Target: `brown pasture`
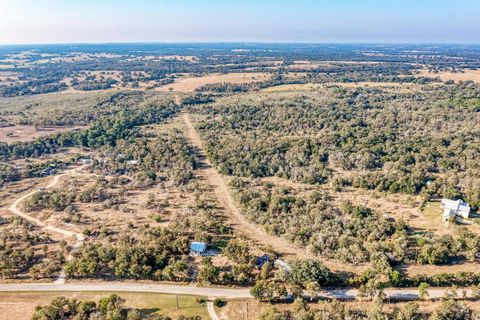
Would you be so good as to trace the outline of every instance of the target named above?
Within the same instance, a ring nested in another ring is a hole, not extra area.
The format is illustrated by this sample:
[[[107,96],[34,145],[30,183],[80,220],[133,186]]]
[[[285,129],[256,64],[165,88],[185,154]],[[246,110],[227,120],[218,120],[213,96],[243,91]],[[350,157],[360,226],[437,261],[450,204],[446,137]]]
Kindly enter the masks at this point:
[[[268,79],[269,75],[265,73],[230,73],[228,74],[215,74],[198,77],[188,77],[177,79],[174,83],[165,85],[158,88],[158,90],[163,91],[169,91],[171,87],[173,91],[188,92],[193,92],[200,87],[207,84],[214,83],[232,83],[237,84],[255,82],[262,81]]]
[[[17,126],[1,127],[0,130],[0,141],[7,143],[21,142],[32,141],[38,138],[51,135],[58,133],[82,129],[86,127],[81,126],[67,127],[44,127],[36,129],[34,126],[26,125],[15,125]]]
[[[452,80],[456,82],[463,81],[473,81],[475,82],[480,83],[480,70],[464,70],[460,72],[440,72],[436,73],[430,72],[427,70],[421,70],[418,76],[431,77],[438,77],[443,81]]]

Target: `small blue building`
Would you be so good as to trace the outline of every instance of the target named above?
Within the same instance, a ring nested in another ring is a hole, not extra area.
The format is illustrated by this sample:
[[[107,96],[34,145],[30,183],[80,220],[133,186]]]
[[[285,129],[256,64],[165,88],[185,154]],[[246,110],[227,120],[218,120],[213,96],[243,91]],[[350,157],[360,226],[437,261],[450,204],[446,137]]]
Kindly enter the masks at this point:
[[[265,255],[258,257],[256,261],[256,266],[257,268],[261,268],[263,265],[269,261],[269,257],[268,255]]]
[[[196,254],[201,254],[205,253],[207,246],[205,243],[201,242],[192,242],[190,245],[190,252]]]

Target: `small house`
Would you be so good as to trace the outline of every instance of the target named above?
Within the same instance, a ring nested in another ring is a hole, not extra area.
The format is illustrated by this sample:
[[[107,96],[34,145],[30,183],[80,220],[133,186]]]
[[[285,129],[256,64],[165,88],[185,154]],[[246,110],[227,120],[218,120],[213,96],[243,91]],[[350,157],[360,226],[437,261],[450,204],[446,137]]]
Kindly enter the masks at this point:
[[[442,216],[445,221],[449,220],[451,218],[458,218],[456,217],[465,218],[469,218],[470,211],[471,209],[469,205],[465,202],[461,200],[442,199],[441,204],[442,209],[443,207],[443,212]]]
[[[204,254],[207,248],[207,246],[205,243],[201,242],[192,242],[190,245],[190,251],[192,254],[196,254],[200,255]]]

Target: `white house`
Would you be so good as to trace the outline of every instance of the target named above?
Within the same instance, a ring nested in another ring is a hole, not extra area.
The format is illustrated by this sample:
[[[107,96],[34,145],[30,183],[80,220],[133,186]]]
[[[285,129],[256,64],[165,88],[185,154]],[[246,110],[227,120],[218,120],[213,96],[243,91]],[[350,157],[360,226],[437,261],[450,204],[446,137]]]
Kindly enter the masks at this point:
[[[471,210],[469,204],[460,200],[456,200],[442,199],[441,204],[442,209],[443,207],[443,213],[442,217],[446,222],[450,217],[454,217],[469,218],[470,210]]]

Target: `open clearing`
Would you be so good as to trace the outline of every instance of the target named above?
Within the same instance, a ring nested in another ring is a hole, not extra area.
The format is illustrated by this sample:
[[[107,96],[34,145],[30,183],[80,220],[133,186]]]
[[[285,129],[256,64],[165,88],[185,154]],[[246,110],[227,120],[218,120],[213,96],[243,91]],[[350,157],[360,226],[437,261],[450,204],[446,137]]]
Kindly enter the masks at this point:
[[[439,77],[442,81],[452,80],[456,82],[461,81],[466,81],[470,80],[475,82],[480,83],[480,70],[462,70],[462,72],[444,72],[432,73],[427,70],[421,70],[419,74],[418,73],[419,76],[432,77]]]
[[[237,84],[255,82],[262,81],[268,79],[269,75],[266,73],[231,73],[227,74],[216,74],[208,75],[200,77],[189,77],[177,79],[174,83],[162,86],[157,89],[163,91],[169,91],[171,87],[173,91],[188,92],[193,92],[200,87],[212,83],[232,83]]]
[[[192,296],[151,293],[134,293],[118,292],[117,294],[126,300],[126,306],[138,308],[144,315],[155,314],[167,315],[176,318],[183,316],[191,316],[198,315],[205,319],[209,319],[206,305],[201,305],[196,302],[196,297]],[[46,305],[53,299],[57,297],[62,296],[79,300],[92,300],[96,301],[111,294],[98,292],[93,293],[85,292],[76,293],[74,292],[44,292],[38,293],[17,292],[13,293],[0,293],[0,320],[20,320],[29,319],[34,311],[36,305]],[[177,297],[178,299],[178,309],[177,306]]]
[[[33,126],[25,125],[15,125],[17,126],[0,127],[0,141],[7,143],[21,142],[32,141],[38,138],[64,132],[78,130],[85,128],[84,126],[64,127],[42,127],[37,129]]]

